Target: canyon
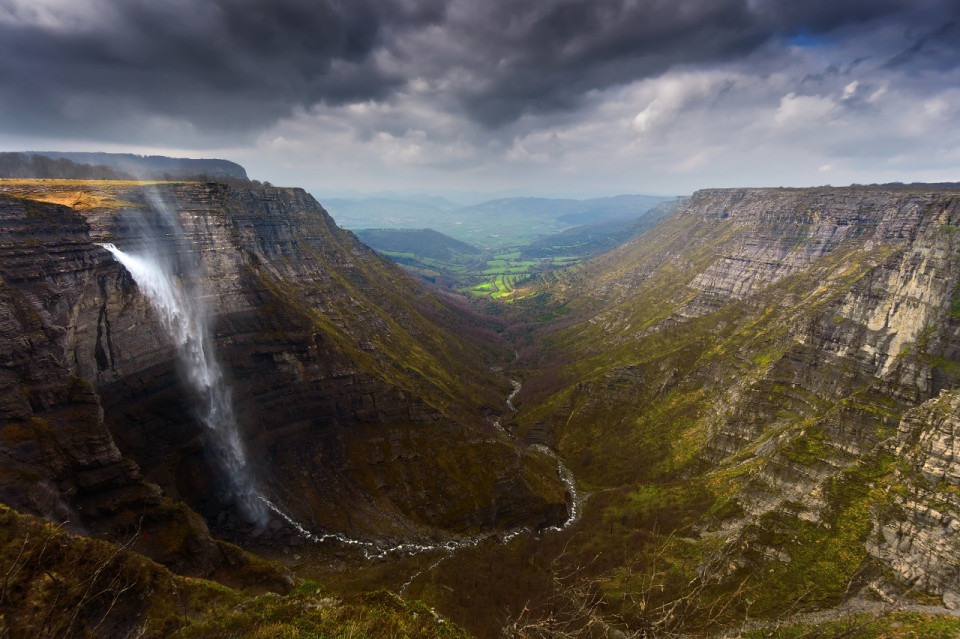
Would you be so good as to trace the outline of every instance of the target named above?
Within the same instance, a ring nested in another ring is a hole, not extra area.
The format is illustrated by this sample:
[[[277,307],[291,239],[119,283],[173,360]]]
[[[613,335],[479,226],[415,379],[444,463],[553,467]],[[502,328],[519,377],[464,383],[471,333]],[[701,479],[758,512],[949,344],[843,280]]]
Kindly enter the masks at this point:
[[[698,190],[655,227],[584,264],[531,277],[494,319],[427,288],[338,226],[305,191],[256,183],[0,180],[0,492],[6,529],[3,556],[16,577],[0,600],[5,620],[18,605],[46,605],[28,540],[55,538],[64,558],[107,556],[115,574],[139,574],[110,606],[92,597],[66,630],[121,637],[120,610],[151,636],[211,636],[220,632],[194,598],[172,611],[133,603],[147,571],[160,599],[188,590],[246,624],[245,612],[283,601],[290,615],[364,614],[376,609],[430,637],[446,617],[474,635],[702,636],[743,630],[748,619],[788,625],[794,614],[857,604],[883,613],[848,623],[953,624],[960,597],[960,187],[946,185]],[[106,245],[126,256],[164,256],[173,282],[208,313],[211,352],[227,386],[250,485],[241,491],[198,405],[202,399],[144,286]],[[236,494],[256,492],[273,506],[251,514]],[[925,606],[918,620],[896,617],[909,605]]]
[[[134,548],[178,572],[242,585],[285,586],[289,575],[218,539],[233,540],[259,552],[307,542],[279,515],[264,526],[237,510],[216,448],[195,410],[196,398],[160,319],[127,270],[101,244],[109,242],[130,251],[167,252],[175,273],[199,280],[181,285],[214,308],[216,350],[232,389],[238,425],[258,488],[289,515],[319,532],[330,531],[379,542],[444,541],[473,533],[563,522],[566,511],[564,488],[552,458],[506,440],[487,417],[503,410],[509,382],[498,378],[475,345],[434,323],[460,321],[459,315],[343,231],[302,191],[258,187],[238,192],[217,184],[141,185],[120,183],[88,195],[97,205],[79,209],[41,201],[62,199],[63,191],[2,196],[4,300],[3,501],[21,511],[71,523],[72,531],[115,538],[137,531]],[[184,252],[162,221],[172,210],[182,228]]]

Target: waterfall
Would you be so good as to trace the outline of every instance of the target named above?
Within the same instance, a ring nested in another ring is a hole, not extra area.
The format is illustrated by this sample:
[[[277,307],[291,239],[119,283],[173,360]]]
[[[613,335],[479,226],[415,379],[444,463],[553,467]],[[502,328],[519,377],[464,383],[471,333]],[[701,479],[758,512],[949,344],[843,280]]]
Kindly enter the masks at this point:
[[[158,255],[136,255],[122,251],[112,244],[103,244],[105,248],[127,269],[158,315],[161,324],[175,346],[178,359],[188,381],[198,398],[198,416],[208,431],[222,467],[226,473],[231,492],[230,496],[252,521],[262,525],[267,519],[267,513],[248,467],[229,388],[215,354],[207,310],[198,291],[182,286],[174,274],[170,260]]]

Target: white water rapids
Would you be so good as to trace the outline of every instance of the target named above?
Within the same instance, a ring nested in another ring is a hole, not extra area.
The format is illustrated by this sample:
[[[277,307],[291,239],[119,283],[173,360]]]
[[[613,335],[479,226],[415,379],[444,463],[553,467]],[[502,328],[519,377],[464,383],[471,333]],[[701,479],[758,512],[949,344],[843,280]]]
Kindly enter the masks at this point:
[[[158,315],[161,324],[176,348],[177,356],[188,382],[198,397],[198,416],[210,434],[230,487],[230,495],[253,522],[266,524],[267,512],[248,467],[229,388],[214,352],[208,313],[197,290],[184,288],[173,273],[169,261],[157,256],[129,254],[110,244],[103,244],[105,248],[125,267]]]
[[[516,413],[517,411],[516,407],[513,405],[512,401],[520,391],[522,387],[522,385],[519,381],[515,380],[510,380],[513,387],[513,391],[508,395],[506,399],[506,403],[512,412]]]

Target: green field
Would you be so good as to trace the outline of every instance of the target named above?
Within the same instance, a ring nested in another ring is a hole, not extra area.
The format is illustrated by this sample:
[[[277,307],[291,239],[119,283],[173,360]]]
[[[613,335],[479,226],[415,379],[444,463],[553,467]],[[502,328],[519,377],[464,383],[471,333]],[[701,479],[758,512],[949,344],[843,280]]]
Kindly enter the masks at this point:
[[[470,243],[430,229],[362,229],[355,231],[363,241],[412,272],[440,287],[477,299],[487,298],[507,302],[523,297],[526,284],[546,272],[575,265],[644,231],[666,217],[672,209],[668,207],[659,207],[645,218],[569,228],[556,234],[541,234],[546,230],[531,222],[540,219],[535,215],[520,215],[509,207],[504,210],[493,210],[489,220],[482,215],[468,228],[457,228],[465,240],[480,218],[487,222],[485,238],[469,238]],[[490,233],[496,220],[505,225],[495,234]]]
[[[516,291],[515,287],[518,282],[526,280],[529,276],[526,272],[522,274],[497,274],[492,281],[485,281],[469,289],[470,294],[476,296],[488,296],[494,299],[499,299],[512,297]]]
[[[486,262],[483,269],[475,275],[480,277],[480,281],[470,285],[459,287],[460,291],[475,297],[487,297],[500,300],[510,301],[519,295],[518,286],[530,280],[533,275],[565,265],[554,258],[546,259],[523,259],[520,249],[492,255]],[[569,258],[569,264],[579,260],[575,258]]]
[[[576,264],[584,259],[578,255],[542,257],[534,259],[524,258],[522,252],[514,247],[509,247],[503,252],[492,253],[488,251],[479,256],[464,257],[456,255],[447,260],[427,257],[407,251],[379,250],[382,254],[413,272],[430,281],[473,298],[488,298],[508,302],[523,296],[522,285],[542,273]]]

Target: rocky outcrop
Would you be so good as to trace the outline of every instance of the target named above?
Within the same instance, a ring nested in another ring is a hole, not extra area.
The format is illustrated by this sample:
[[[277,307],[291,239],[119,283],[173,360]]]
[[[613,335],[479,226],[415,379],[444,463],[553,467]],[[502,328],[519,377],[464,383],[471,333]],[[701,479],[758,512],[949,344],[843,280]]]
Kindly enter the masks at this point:
[[[87,226],[78,215],[62,207],[4,198],[0,200],[3,241],[0,247],[3,270],[2,323],[0,327],[3,342],[2,399],[7,483],[4,488],[3,501],[49,515],[67,515],[74,504],[97,503],[96,514],[107,514],[124,500],[156,506],[160,503],[160,489],[143,483],[136,465],[121,456],[102,420],[101,408],[95,391],[87,381],[71,373],[63,353],[67,327],[77,301],[98,269],[110,270],[87,235]],[[23,481],[24,477],[41,468],[46,472],[36,483]]]
[[[196,179],[198,175],[210,178],[231,178],[241,180],[247,180],[245,169],[240,165],[230,161],[219,159],[174,158],[162,156],[146,156],[130,154],[93,152],[38,152],[16,153],[0,152],[0,176],[8,178],[45,178],[83,180],[95,180],[116,179],[124,180],[141,179],[169,180],[174,179]]]
[[[890,483],[890,495],[885,507],[878,510],[874,524],[875,533],[866,541],[869,551],[893,571],[901,581],[941,597],[945,606],[951,609],[960,609],[960,392],[950,391],[924,403],[904,416],[896,438],[887,446],[899,460],[899,466]]]
[[[688,203],[687,211],[702,223],[711,226],[722,224],[732,228],[735,235],[722,244],[713,263],[695,276],[689,285],[700,293],[679,312],[685,318],[698,316],[732,300],[744,299],[756,291],[807,268],[815,261],[836,251],[856,246],[868,249],[878,245],[904,244],[910,241],[917,231],[924,213],[942,196],[930,193],[905,195],[882,191],[829,189],[772,190],[756,189],[752,190],[710,190],[697,192]]]
[[[759,294],[764,286],[797,272],[793,291],[810,301],[795,307],[793,318],[781,326],[782,353],[727,406],[728,416],[715,429],[703,452],[716,463],[735,458],[753,447],[761,464],[739,501],[755,518],[803,503],[807,520],[828,526],[835,511],[863,506],[852,494],[833,489],[870,468],[870,486],[886,491],[867,498],[878,517],[862,539],[865,548],[906,583],[941,597],[944,604],[955,608],[960,588],[956,570],[958,504],[949,497],[958,484],[949,471],[950,396],[937,396],[960,385],[960,320],[955,309],[960,271],[960,240],[955,230],[960,222],[960,198],[953,194],[880,192],[852,199],[840,193],[839,208],[820,207],[833,213],[829,226],[839,224],[844,231],[830,233],[807,221],[812,249],[797,249],[801,256],[785,256],[781,274],[774,269],[761,276],[723,277],[716,271],[694,279],[709,295],[733,298]],[[887,458],[915,468],[915,473],[883,472]],[[791,209],[778,205],[776,195],[768,206],[783,215]],[[941,474],[931,485],[922,468]],[[775,252],[776,241],[757,244]],[[913,439],[913,458],[903,459]]]

